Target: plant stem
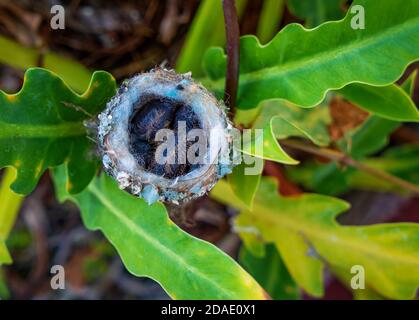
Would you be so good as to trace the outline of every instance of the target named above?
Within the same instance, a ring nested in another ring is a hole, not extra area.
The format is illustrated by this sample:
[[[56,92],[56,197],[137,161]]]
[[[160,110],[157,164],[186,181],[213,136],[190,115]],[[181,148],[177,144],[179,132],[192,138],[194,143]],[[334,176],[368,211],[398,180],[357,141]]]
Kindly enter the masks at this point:
[[[336,150],[331,149],[327,148],[319,148],[300,141],[293,139],[284,139],[286,140],[281,140],[281,144],[287,147],[298,150],[302,151],[335,161],[339,162],[343,164],[357,168],[357,169],[368,173],[383,180],[387,181],[391,183],[399,186],[416,194],[419,194],[419,187],[409,182],[399,178],[386,172],[369,166],[363,163],[359,162],[345,154]]]
[[[0,238],[6,240],[12,228],[22,203],[24,197],[15,193],[11,190],[9,186],[14,180],[16,175],[15,171],[11,168],[6,168],[3,174],[2,180],[0,186]]]
[[[240,45],[239,41],[240,33],[237,12],[234,0],[223,0],[223,6],[225,25],[225,29],[227,41],[227,45],[226,49],[227,53],[227,62],[226,79],[224,100],[230,108],[230,113],[231,119],[234,119],[235,111],[235,107],[237,92],[239,72],[239,50]]]

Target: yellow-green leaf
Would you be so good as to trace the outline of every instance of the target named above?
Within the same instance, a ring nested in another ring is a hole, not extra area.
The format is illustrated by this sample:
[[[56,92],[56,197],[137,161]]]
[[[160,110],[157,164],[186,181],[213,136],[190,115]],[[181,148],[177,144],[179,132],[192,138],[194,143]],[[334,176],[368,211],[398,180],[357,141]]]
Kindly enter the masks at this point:
[[[314,109],[304,109],[282,99],[276,99],[261,103],[259,107],[260,111],[258,116],[253,123],[253,128],[262,128],[274,118],[272,122],[272,129],[277,139],[284,139],[292,136],[297,137],[308,138],[314,143],[321,146],[325,146],[330,143],[330,139],[328,131],[328,126],[331,122],[328,105],[328,99]],[[287,120],[282,121],[281,119]]]
[[[365,110],[371,113],[390,120],[419,122],[419,113],[414,103],[407,93],[403,89],[396,85],[391,85],[380,87],[369,86],[362,84],[350,84],[337,92],[343,96],[348,100]]]
[[[317,26],[326,21],[335,20],[341,19],[344,15],[342,8],[344,0],[287,0],[288,7],[291,12],[296,16],[305,20],[305,26],[309,28],[313,28]]]
[[[305,194],[295,197],[283,197],[277,193],[277,184],[268,179],[263,179],[256,197],[253,210],[242,211],[240,215],[246,217],[247,221],[251,221],[251,226],[259,230],[265,240],[275,244],[279,250],[291,274],[300,286],[313,295],[319,295],[322,291],[322,284],[320,270],[326,263],[348,271],[353,265],[360,265],[364,268],[366,284],[386,297],[400,299],[410,299],[416,297],[416,291],[419,285],[419,225],[412,223],[396,223],[365,226],[342,226],[335,220],[336,216],[347,209],[349,205],[344,201],[326,196],[314,194]],[[228,192],[219,189],[220,182],[212,192],[212,196],[221,201],[233,205],[229,200]]]
[[[292,165],[298,164],[298,161],[289,156],[282,148],[278,142],[273,130],[273,123],[275,122],[276,126],[286,127],[288,131],[291,126],[296,130],[299,129],[291,123],[284,119],[276,116],[270,119],[269,123],[259,130],[252,130],[252,136],[243,135],[243,145],[241,150],[244,154],[253,156],[259,158]]]
[[[243,162],[235,167],[234,168],[232,173],[226,177],[233,191],[236,195],[248,208],[252,208],[255,194],[259,186],[261,175],[263,168],[263,162],[262,160],[258,167],[257,161],[261,161],[252,157],[249,158],[253,158],[254,164],[247,164]],[[252,170],[252,174],[245,171],[250,169]]]
[[[0,239],[0,265],[5,264],[10,264],[12,261],[11,257],[8,251],[3,239]]]
[[[300,293],[297,285],[290,275],[281,257],[276,249],[274,245],[266,245],[265,253],[262,257],[256,256],[244,246],[240,249],[239,258],[240,262],[248,272],[254,276],[256,280],[260,283],[273,299],[284,300],[299,299]]]

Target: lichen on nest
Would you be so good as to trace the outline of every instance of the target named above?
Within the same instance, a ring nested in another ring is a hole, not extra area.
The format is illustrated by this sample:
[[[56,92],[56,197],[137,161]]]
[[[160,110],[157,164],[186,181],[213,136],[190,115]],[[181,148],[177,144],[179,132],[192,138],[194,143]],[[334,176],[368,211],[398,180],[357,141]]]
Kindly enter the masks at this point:
[[[169,202],[179,204],[201,196],[210,190],[220,178],[231,172],[238,158],[233,146],[232,124],[227,118],[225,105],[216,99],[208,90],[192,79],[190,74],[178,74],[172,70],[157,68],[149,72],[140,74],[123,82],[118,92],[107,105],[106,109],[99,115],[98,136],[99,146],[105,171],[116,180],[121,188],[136,196],[144,198],[149,204],[159,201]],[[197,142],[186,140],[185,135],[200,129],[206,137],[205,154],[200,154],[200,163],[192,163],[187,156],[185,162],[178,161],[181,156],[178,145],[186,141],[186,151]],[[162,142],[158,139],[159,131],[164,132],[162,129],[173,131],[175,149],[168,149],[162,159],[159,147]],[[179,126],[184,126],[184,133],[180,130]],[[172,157],[176,161],[169,161]]]

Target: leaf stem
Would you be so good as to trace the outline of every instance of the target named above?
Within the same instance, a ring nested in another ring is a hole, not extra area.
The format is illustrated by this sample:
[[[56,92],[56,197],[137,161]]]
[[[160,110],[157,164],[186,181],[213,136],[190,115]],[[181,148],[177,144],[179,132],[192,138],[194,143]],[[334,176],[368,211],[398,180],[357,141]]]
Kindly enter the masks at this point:
[[[239,42],[240,33],[237,12],[235,4],[235,0],[223,0],[223,6],[225,25],[225,29],[227,44],[226,50],[227,52],[227,67],[226,74],[225,93],[224,100],[229,107],[231,119],[234,119],[238,84],[239,70],[239,50],[240,45]]]
[[[5,169],[0,186],[0,204],[1,202],[0,211],[0,239],[6,240],[15,222],[18,213],[21,207],[24,197],[13,192],[10,188],[10,184],[14,181],[16,174],[15,170],[9,167]]]
[[[363,163],[359,162],[345,154],[339,151],[327,148],[319,148],[301,141],[293,139],[284,139],[286,140],[281,140],[281,144],[287,147],[298,150],[302,151],[335,161],[339,162],[343,164],[357,168],[357,169],[368,173],[374,176],[391,183],[399,186],[416,194],[419,194],[419,187],[405,180],[399,178],[384,171],[369,166]]]

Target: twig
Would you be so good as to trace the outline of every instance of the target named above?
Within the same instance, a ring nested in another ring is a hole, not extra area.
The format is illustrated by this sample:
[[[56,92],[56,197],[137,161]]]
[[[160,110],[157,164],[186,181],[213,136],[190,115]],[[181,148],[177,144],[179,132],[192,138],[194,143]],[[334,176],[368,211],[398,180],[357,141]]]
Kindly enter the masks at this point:
[[[409,182],[399,178],[386,172],[369,166],[363,163],[357,161],[350,157],[345,154],[335,150],[326,148],[319,148],[294,139],[284,139],[286,140],[281,140],[281,144],[290,148],[303,151],[309,153],[342,163],[343,164],[354,167],[360,170],[368,173],[383,180],[387,181],[393,184],[397,185],[414,193],[419,194],[419,187]]]
[[[227,44],[227,61],[226,80],[224,101],[230,109],[230,115],[232,119],[234,118],[239,74],[239,39],[240,33],[237,12],[235,4],[235,0],[223,0],[223,7],[225,24],[225,28]]]

